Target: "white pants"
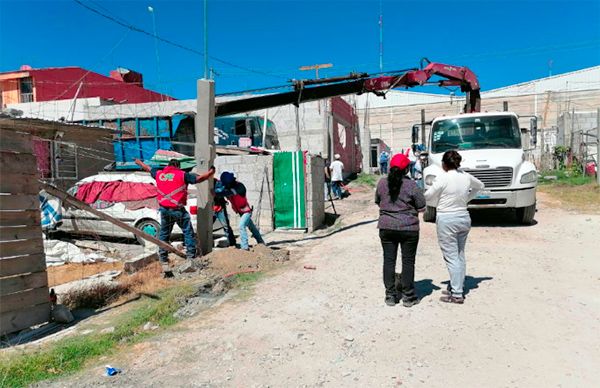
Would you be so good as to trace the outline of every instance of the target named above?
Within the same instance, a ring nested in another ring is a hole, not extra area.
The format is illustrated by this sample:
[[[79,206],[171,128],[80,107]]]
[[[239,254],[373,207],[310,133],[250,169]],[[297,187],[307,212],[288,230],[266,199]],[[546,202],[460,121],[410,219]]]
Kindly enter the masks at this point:
[[[438,213],[436,218],[438,241],[442,252],[450,275],[450,289],[452,296],[459,297],[463,297],[463,289],[466,272],[466,265],[465,248],[467,239],[471,226],[471,220],[468,212],[462,212],[458,213]]]

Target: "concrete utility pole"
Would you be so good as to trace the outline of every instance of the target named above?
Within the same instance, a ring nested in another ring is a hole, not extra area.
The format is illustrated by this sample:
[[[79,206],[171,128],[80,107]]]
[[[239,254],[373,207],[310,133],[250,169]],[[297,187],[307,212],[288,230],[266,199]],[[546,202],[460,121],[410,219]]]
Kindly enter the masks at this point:
[[[210,80],[197,80],[197,113],[195,117],[195,155],[198,172],[202,173],[208,170],[214,163],[215,156],[214,137],[215,103],[215,94],[214,81]],[[197,221],[197,234],[200,251],[203,255],[210,253],[213,247],[213,199],[212,192],[214,184],[212,178],[197,185],[198,189],[197,208],[198,206]]]
[[[204,79],[208,79],[209,75],[209,63],[208,58],[209,60],[208,45],[208,0],[204,0],[204,23],[203,21],[204,27]]]
[[[334,65],[328,62],[327,64],[319,64],[307,66],[303,66],[298,69],[302,71],[315,70],[315,79],[319,79],[319,68],[330,68]],[[299,107],[297,104],[295,108],[296,120],[296,146],[297,152],[301,150],[300,124],[299,117]],[[324,139],[327,139],[329,135],[329,119],[326,113],[324,123]],[[321,100],[317,101],[319,114],[321,113]],[[328,140],[324,140],[324,147],[327,147]],[[327,112],[326,107],[323,111]]]
[[[422,109],[421,112],[421,145],[422,143],[425,147],[426,145],[426,140],[425,117],[425,109]]]

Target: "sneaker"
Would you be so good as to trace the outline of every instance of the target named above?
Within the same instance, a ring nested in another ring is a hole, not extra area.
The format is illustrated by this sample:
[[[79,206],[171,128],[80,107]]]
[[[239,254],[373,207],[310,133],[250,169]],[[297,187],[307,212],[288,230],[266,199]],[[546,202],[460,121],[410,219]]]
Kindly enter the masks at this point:
[[[419,303],[420,301],[421,300],[417,297],[413,297],[415,298],[411,298],[403,299],[402,302],[403,306],[409,308]]]
[[[386,305],[391,306],[395,306],[398,302],[398,300],[396,296],[394,295],[386,295],[385,300]]]
[[[464,297],[457,297],[450,295],[446,295],[448,296],[442,296],[440,299],[440,301],[447,303],[462,304],[464,303]]]

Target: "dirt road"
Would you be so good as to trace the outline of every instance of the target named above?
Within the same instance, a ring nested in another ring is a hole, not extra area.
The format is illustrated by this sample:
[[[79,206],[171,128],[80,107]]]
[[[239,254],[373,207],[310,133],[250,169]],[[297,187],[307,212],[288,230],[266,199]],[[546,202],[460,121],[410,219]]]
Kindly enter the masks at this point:
[[[338,205],[344,215],[342,228],[330,236],[312,240],[300,250],[303,258],[286,270],[257,284],[254,295],[248,299],[224,303],[210,313],[188,319],[169,333],[137,346],[121,358],[100,361],[96,367],[56,385],[91,386],[102,385],[135,386],[229,386],[237,387],[294,386],[513,387],[590,387],[600,385],[600,253],[599,244],[600,216],[575,214],[549,207],[542,197],[536,226],[523,227],[502,221],[502,214],[478,216],[467,246],[468,273],[466,302],[463,306],[442,304],[438,299],[448,275],[440,255],[433,224],[423,224],[417,260],[416,280],[423,301],[412,308],[385,306],[381,276],[381,250],[374,221],[378,213],[368,192],[354,195]],[[111,378],[102,376],[104,364],[109,362],[124,368],[124,374]],[[303,270],[303,264],[316,265],[316,270]]]

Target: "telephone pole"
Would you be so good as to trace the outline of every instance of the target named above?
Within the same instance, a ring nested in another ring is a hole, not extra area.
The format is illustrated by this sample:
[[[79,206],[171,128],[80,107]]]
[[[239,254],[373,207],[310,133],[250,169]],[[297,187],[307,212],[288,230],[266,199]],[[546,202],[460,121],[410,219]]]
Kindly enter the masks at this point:
[[[333,67],[333,64],[329,63],[325,64],[319,64],[307,66],[303,66],[299,68],[299,70],[304,71],[311,70],[315,70],[315,79],[319,79],[319,69],[324,68],[329,68]]]

